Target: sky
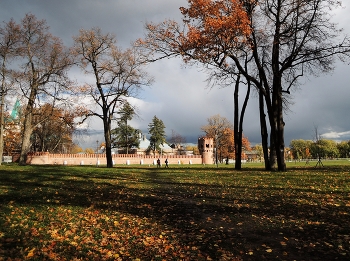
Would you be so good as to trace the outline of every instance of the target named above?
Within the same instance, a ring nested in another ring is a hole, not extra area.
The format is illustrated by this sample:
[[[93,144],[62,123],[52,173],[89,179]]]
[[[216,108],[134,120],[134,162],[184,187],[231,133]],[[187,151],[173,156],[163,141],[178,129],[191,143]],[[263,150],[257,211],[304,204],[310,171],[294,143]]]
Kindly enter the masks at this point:
[[[112,33],[116,35],[117,44],[124,49],[130,47],[131,43],[139,38],[143,38],[145,34],[144,26],[146,22],[161,22],[167,19],[181,20],[180,6],[187,6],[187,0],[33,0],[0,0],[0,14],[1,22],[7,22],[12,18],[19,23],[26,13],[32,13],[39,19],[45,19],[53,35],[60,37],[65,45],[71,46],[73,42],[72,37],[78,34],[80,29],[101,28],[104,33]],[[188,143],[197,143],[197,139],[205,134],[200,130],[202,126],[206,125],[209,117],[218,114],[233,122],[233,87],[222,88],[218,87],[208,88],[206,81],[207,75],[198,67],[185,67],[180,59],[164,59],[148,66],[147,71],[155,80],[152,86],[144,88],[132,102],[137,108],[139,116],[134,118],[130,124],[135,128],[141,129],[149,138],[147,127],[155,115],[164,122],[168,139],[173,131],[186,138]],[[350,140],[350,60],[346,63],[338,62],[333,73],[316,77],[312,76],[305,77],[301,86],[292,93],[292,103],[285,115],[285,143],[288,147],[291,140],[296,139],[315,140],[315,128],[323,138],[339,141],[344,140]],[[249,102],[244,123],[243,132],[252,145],[261,143],[257,102],[257,97],[252,97]],[[102,121],[98,119],[91,119],[88,123],[89,134],[76,137],[75,141],[83,148],[96,146],[96,141],[104,141]],[[342,9],[336,11],[334,18],[340,28],[344,28],[344,33],[350,35],[350,0],[344,0]],[[79,75],[80,71],[74,70],[76,79],[84,82],[84,77]]]

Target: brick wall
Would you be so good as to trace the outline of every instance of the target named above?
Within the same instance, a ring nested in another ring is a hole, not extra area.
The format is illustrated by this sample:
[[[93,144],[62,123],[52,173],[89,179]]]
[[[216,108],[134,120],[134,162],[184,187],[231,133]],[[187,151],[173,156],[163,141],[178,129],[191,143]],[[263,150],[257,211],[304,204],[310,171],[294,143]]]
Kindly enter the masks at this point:
[[[27,159],[27,164],[38,165],[42,165],[46,164],[53,165],[55,164],[60,165],[106,165],[106,158],[105,154],[51,154],[48,152],[37,152],[28,154]],[[126,154],[113,154],[112,157],[115,165],[128,164],[139,164],[150,165],[155,164],[155,162],[159,157],[163,166],[165,163],[165,159],[168,157],[169,165],[176,164],[202,164],[202,156],[198,155],[167,155],[158,156],[148,155]]]

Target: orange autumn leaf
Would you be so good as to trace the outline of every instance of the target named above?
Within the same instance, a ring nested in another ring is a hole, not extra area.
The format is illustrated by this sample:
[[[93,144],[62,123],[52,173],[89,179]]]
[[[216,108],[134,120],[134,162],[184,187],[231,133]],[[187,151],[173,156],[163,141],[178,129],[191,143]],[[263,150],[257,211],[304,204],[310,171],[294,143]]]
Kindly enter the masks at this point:
[[[34,248],[30,250],[27,255],[26,258],[29,258],[34,257],[36,249],[37,248]]]

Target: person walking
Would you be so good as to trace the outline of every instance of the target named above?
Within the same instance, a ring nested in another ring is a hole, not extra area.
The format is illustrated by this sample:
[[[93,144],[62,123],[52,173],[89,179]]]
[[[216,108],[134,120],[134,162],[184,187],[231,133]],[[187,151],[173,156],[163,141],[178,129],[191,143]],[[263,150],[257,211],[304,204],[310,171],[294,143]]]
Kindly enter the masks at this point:
[[[161,167],[160,163],[160,159],[158,157],[157,162],[157,168],[160,168]]]
[[[168,163],[168,159],[166,157],[165,164],[165,168],[169,168]]]

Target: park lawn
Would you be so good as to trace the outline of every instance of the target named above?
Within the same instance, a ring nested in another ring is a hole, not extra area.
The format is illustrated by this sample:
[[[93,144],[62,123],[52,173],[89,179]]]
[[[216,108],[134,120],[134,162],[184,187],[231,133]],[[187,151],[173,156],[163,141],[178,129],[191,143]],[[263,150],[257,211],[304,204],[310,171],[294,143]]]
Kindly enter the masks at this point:
[[[325,168],[315,168],[316,162],[309,164],[288,163],[289,170],[283,173],[263,171],[261,165],[244,165],[242,171],[235,171],[232,166],[172,166],[168,169],[143,166],[120,166],[110,169],[91,166],[20,166],[9,164],[0,166],[0,260],[350,260],[350,166],[345,160],[343,164],[325,163]]]

